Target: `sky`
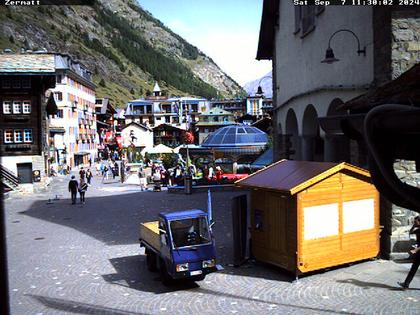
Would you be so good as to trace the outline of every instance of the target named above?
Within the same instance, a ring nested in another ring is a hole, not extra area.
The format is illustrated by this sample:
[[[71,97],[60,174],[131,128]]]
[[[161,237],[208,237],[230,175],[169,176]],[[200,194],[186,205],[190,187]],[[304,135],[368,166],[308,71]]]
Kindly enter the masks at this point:
[[[259,61],[255,60],[257,49],[262,10],[262,0],[142,0],[138,0],[140,5],[176,33],[198,48],[214,60],[221,69],[241,85],[264,76],[271,70],[271,61]]]

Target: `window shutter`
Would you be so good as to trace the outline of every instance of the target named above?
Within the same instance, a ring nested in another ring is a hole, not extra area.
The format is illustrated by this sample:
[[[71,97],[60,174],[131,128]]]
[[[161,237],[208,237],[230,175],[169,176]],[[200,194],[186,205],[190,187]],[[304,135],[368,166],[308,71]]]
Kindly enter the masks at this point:
[[[300,6],[296,6],[294,7],[295,11],[295,29],[294,33],[298,33],[300,31],[301,27],[302,9],[302,7]]]
[[[315,23],[315,6],[304,6],[306,7],[302,7],[302,35],[304,35],[308,33],[314,29]]]

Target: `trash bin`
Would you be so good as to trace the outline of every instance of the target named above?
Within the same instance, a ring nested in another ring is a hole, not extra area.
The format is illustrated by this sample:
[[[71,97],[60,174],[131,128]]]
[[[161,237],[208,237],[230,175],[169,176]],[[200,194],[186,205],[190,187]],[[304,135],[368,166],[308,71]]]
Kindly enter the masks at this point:
[[[184,184],[185,190],[185,194],[192,194],[192,176],[190,174],[186,174],[184,178]]]

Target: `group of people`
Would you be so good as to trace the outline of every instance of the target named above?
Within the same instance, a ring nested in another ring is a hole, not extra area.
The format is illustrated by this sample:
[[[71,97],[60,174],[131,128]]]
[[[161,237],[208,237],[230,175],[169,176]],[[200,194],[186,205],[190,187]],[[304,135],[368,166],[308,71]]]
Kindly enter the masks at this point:
[[[107,180],[112,176],[114,180],[116,178],[115,177],[119,175],[119,166],[117,162],[113,160],[110,159],[104,162],[105,161],[103,161],[97,164],[97,174],[102,176],[102,180]]]
[[[79,172],[79,176],[80,176],[79,182],[77,181],[74,175],[72,175],[68,185],[68,189],[71,194],[71,196],[72,204],[76,204],[77,197],[77,193],[79,193],[80,197],[80,202],[85,205],[85,195],[88,188],[91,184],[91,183],[93,176],[93,175],[89,168],[86,172],[83,167],[81,167]]]

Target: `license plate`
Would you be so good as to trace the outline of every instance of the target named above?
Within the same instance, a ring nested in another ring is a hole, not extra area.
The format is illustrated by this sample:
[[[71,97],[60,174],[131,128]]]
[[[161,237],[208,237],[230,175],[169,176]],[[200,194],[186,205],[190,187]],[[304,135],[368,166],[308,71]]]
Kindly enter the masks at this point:
[[[202,270],[198,270],[196,271],[191,271],[190,274],[192,276],[198,275],[202,274]]]

